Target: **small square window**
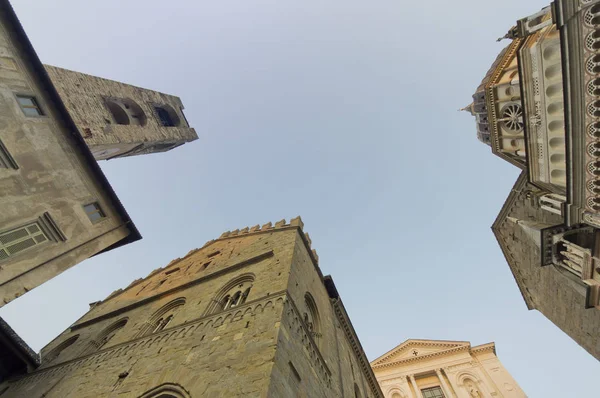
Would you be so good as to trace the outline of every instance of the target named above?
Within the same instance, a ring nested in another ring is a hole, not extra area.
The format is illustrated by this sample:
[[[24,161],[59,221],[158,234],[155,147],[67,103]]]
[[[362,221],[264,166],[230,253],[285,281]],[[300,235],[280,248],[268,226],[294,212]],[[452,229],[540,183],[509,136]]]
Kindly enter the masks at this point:
[[[17,95],[17,99],[21,108],[26,116],[42,116],[43,113],[35,97],[31,96],[27,96]]]
[[[84,206],[83,207],[91,222],[93,223],[97,222],[103,218],[105,218],[105,215],[101,208],[97,202],[95,202]]]

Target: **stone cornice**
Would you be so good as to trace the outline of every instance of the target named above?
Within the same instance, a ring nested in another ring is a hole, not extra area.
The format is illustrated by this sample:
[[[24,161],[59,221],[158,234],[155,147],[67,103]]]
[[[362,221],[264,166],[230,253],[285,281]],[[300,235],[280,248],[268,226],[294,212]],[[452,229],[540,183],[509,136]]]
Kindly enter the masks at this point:
[[[371,365],[378,365],[406,351],[410,348],[415,346],[422,347],[441,347],[447,350],[459,346],[470,346],[470,343],[466,341],[455,341],[433,340],[408,339],[397,346],[391,350],[385,353],[371,362]]]
[[[480,353],[488,351],[492,351],[495,355],[496,354],[495,343],[491,342],[491,343],[484,344],[477,346],[471,348],[471,353]]]
[[[37,381],[46,377],[51,377],[57,373],[64,373],[76,368],[90,364],[98,364],[106,360],[132,354],[135,350],[146,349],[152,346],[159,346],[168,340],[184,338],[193,334],[199,329],[212,323],[212,327],[218,327],[229,319],[231,322],[242,319],[245,314],[249,312],[255,315],[259,307],[266,308],[272,303],[282,302],[286,313],[292,314],[291,320],[301,326],[299,330],[302,334],[302,338],[298,339],[305,346],[312,361],[315,361],[315,371],[325,382],[327,386],[331,388],[331,371],[321,354],[308,329],[302,320],[301,314],[288,292],[284,290],[243,304],[237,307],[199,318],[152,334],[139,337],[101,350],[50,366],[41,368],[26,375],[12,379],[12,385],[18,388],[26,384],[28,380],[33,379]]]
[[[234,308],[206,316],[201,317],[191,321],[165,329],[159,332],[148,335],[138,337],[119,344],[102,349],[96,352],[81,356],[70,360],[46,367],[43,367],[14,380],[22,380],[31,377],[35,377],[42,373],[54,371],[60,368],[64,368],[78,366],[86,362],[99,362],[117,355],[117,351],[120,353],[130,352],[135,347],[149,346],[156,342],[160,341],[167,336],[185,337],[192,329],[197,330],[202,324],[205,325],[212,321],[216,324],[219,319],[223,320],[230,316],[234,319],[239,315],[243,315],[249,309],[255,312],[259,305],[263,303],[267,306],[268,302],[275,302],[281,297],[285,302],[287,295],[287,289],[258,299],[247,302]]]
[[[470,352],[470,346],[458,346],[460,347],[453,348],[446,350],[432,353],[425,355],[407,358],[385,363],[375,364],[372,365],[373,369],[380,369],[392,367],[401,364],[426,360],[437,357],[445,356],[449,354],[453,354],[461,352],[466,351]]]

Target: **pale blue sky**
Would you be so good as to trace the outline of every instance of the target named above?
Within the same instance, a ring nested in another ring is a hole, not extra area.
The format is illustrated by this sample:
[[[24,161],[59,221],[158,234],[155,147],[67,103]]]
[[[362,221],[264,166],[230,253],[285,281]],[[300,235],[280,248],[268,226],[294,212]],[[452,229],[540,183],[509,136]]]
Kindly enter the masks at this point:
[[[477,140],[473,118],[456,110],[470,102],[471,95],[504,44],[495,42],[519,18],[540,10],[549,0],[389,1],[263,1],[53,0],[13,0],[13,5],[43,62],[181,96],[187,117],[201,139],[167,153],[100,163],[145,239],[86,261],[3,308],[0,313],[36,351],[83,314],[91,303],[229,230],[301,215],[318,252],[323,273],[332,274],[369,358],[373,359],[408,338],[466,340],[475,345],[495,341],[500,359],[531,398],[595,396],[600,364],[538,312],[527,310],[490,228],[518,174],[518,169],[496,157]]]

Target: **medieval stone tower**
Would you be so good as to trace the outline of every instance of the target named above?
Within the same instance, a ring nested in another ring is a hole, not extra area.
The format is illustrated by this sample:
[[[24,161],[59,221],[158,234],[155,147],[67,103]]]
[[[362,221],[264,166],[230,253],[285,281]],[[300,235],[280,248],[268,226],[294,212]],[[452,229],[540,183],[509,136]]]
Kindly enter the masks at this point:
[[[183,112],[182,101],[177,97],[94,76],[46,65],[46,70],[73,120],[97,160],[167,151],[198,138],[194,129],[189,126]]]
[[[163,397],[383,397],[374,375],[331,278],[322,275],[308,234],[303,232],[303,223],[299,217],[286,224],[285,220],[226,233],[152,273],[148,277],[134,281],[125,289],[115,291],[103,301],[92,303],[89,311],[43,349],[41,366],[27,375],[0,383],[2,397]]]

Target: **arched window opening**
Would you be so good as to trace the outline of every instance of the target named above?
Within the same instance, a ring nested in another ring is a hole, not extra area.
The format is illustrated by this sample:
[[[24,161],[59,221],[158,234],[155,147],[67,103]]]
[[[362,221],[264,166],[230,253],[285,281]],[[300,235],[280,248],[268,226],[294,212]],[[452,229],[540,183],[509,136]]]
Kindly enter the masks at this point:
[[[130,123],[129,117],[127,113],[118,102],[110,100],[106,100],[106,105],[112,115],[115,123],[122,125],[129,125]]]
[[[155,333],[165,329],[172,320],[174,316],[175,315],[171,314],[165,318],[161,318],[155,322],[154,327],[152,333]]]
[[[156,115],[160,125],[167,127],[174,127],[179,126],[180,120],[177,114],[174,109],[170,106],[165,104],[165,105],[156,106],[154,107]]]
[[[80,335],[76,335],[69,338],[50,351],[42,357],[42,362],[49,363],[55,361],[66,349],[75,343],[78,339]]]
[[[181,386],[177,384],[171,383],[166,383],[161,385],[150,390],[139,397],[140,398],[189,398],[190,394]]]
[[[224,310],[236,307],[245,303],[246,300],[252,286],[248,286],[243,292],[242,290],[245,284],[241,283],[236,287],[234,295],[229,295],[231,294],[226,295],[222,302],[222,310]]]
[[[209,304],[205,313],[205,315],[216,313],[225,310],[237,307],[243,304],[247,301],[249,295],[254,281],[254,275],[248,274],[239,277],[229,282],[219,291],[215,297]]]
[[[361,398],[362,396],[359,388],[357,384],[355,382],[354,387],[354,392],[355,398]]]
[[[305,295],[305,304],[306,310],[303,315],[305,324],[308,329],[311,336],[317,345],[320,347],[321,333],[321,327],[319,313],[315,302],[313,297],[307,292]]]
[[[113,117],[115,123],[122,125],[133,125],[144,126],[147,121],[147,117],[141,107],[134,101],[130,99],[106,99],[106,105]]]
[[[137,103],[132,100],[128,99],[123,99],[123,105],[127,112],[130,118],[132,126],[133,125],[146,126],[147,118],[141,107]]]
[[[186,302],[185,298],[179,298],[170,302],[154,313],[141,329],[137,337],[152,334],[162,331],[170,325],[177,314]]]
[[[104,329],[95,339],[91,341],[88,348],[85,352],[87,354],[97,351],[101,350],[127,323],[129,319],[125,318],[118,321]]]

